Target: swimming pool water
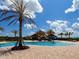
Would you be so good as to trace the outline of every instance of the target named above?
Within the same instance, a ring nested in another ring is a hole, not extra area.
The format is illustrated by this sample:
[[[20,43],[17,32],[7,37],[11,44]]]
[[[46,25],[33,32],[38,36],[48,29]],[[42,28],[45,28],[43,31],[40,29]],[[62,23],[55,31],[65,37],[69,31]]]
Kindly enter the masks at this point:
[[[58,42],[24,42],[25,45],[30,45],[43,46],[67,46],[78,45],[73,43],[62,42],[56,41]],[[4,47],[11,46],[15,46],[16,43],[12,43],[14,42],[10,43],[6,43],[0,44],[0,47]]]

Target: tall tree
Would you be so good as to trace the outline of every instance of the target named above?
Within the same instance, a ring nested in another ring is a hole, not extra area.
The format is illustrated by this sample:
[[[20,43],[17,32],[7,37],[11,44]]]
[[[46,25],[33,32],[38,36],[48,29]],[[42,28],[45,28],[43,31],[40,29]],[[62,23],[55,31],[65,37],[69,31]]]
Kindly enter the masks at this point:
[[[4,28],[2,27],[0,27],[0,32],[5,31],[4,30]],[[0,34],[1,34],[2,33],[0,33]]]
[[[3,27],[0,27],[0,31],[4,31]]]
[[[69,39],[70,37],[71,39],[71,35],[74,33],[72,32],[68,32]]]
[[[18,33],[18,31],[17,30],[13,30],[12,32],[14,35],[15,38]]]
[[[11,10],[0,10],[1,12],[1,17],[4,16],[6,17],[1,18],[0,22],[4,21],[8,21],[10,23],[8,25],[17,23],[18,20],[19,22],[19,38],[17,44],[18,42],[17,46],[16,46],[12,48],[13,50],[18,49],[23,49],[28,48],[28,46],[24,46],[22,36],[22,27],[24,23],[35,24],[35,23],[32,18],[34,16],[31,14],[35,14],[32,12],[33,13],[29,12],[27,13],[28,10],[27,9],[26,5],[29,5],[27,3],[26,4],[24,0],[10,0],[11,4],[9,6]],[[28,7],[29,7],[30,6],[28,6]]]
[[[66,37],[67,39],[68,37],[68,32],[65,32],[64,34]]]
[[[47,35],[49,41],[53,40],[53,44],[54,43],[55,35],[54,36],[55,32],[52,30],[48,30]]]
[[[59,34],[57,34],[61,36],[61,39],[63,37],[64,33],[62,32]]]
[[[55,32],[52,30],[48,30],[47,34],[49,35],[53,34],[54,36]]]

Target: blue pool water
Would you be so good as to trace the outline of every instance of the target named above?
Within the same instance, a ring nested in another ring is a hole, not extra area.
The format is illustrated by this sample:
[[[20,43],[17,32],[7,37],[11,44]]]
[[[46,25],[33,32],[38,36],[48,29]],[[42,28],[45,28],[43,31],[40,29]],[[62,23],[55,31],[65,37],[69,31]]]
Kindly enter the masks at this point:
[[[24,42],[25,45],[30,45],[43,46],[69,46],[78,45],[74,43],[72,43],[60,42],[59,41],[57,42],[52,43],[54,42]],[[4,44],[0,44],[0,47],[4,47],[11,46],[15,46],[16,43],[2,43]]]

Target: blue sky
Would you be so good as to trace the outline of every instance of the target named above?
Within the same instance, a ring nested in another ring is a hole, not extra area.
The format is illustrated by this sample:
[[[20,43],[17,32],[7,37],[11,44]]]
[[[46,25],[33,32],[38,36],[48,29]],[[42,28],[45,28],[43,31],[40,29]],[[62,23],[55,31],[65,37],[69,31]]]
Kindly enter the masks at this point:
[[[75,27],[75,25],[73,24],[79,25],[78,22],[79,22],[78,18],[79,16],[78,15],[78,11],[73,12],[69,13],[67,13],[66,15],[65,10],[71,7],[72,3],[73,0],[41,0],[39,1],[43,8],[43,12],[38,14],[37,12],[36,14],[36,18],[34,20],[38,25],[40,27],[32,29],[28,29],[25,27],[23,27],[23,36],[31,35],[32,34],[38,30],[39,30],[39,28],[45,31],[46,31],[51,28],[50,27],[52,28],[50,29],[57,31],[57,35],[60,31],[61,33],[61,30],[64,31],[66,29],[71,31],[71,30],[76,32],[73,34],[74,37],[76,33],[77,35],[76,36],[78,36],[78,28],[74,29]],[[12,30],[16,30],[17,29],[18,31],[18,24],[14,25],[7,26],[7,22],[2,22],[4,23],[0,23],[0,26],[3,27],[4,27],[5,31],[0,34],[3,35],[14,36],[10,33]],[[57,27],[57,24],[60,22],[61,23],[60,26]],[[48,23],[48,21],[50,22],[52,23]],[[64,30],[61,29],[65,28]],[[59,28],[60,30],[58,30]]]

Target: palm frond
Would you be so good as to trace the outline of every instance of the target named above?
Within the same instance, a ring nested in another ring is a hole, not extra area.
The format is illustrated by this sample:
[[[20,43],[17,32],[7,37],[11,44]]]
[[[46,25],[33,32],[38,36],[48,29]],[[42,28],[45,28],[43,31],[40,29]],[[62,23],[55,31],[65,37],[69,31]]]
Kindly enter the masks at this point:
[[[2,16],[7,14],[8,12],[6,10],[2,12],[1,15]]]
[[[16,1],[10,0],[13,4],[15,6],[19,5],[17,4],[19,3],[15,0]]]
[[[16,25],[18,21],[17,19],[13,24],[14,25]]]
[[[16,15],[11,15],[13,16],[9,16],[4,18],[0,20],[0,22],[8,20],[12,18],[16,17]]]
[[[14,23],[15,20],[12,20],[11,23],[10,21],[8,25],[12,25],[10,24]]]
[[[14,4],[8,6],[11,8],[13,8],[12,11],[17,11],[18,12],[20,8],[19,9],[20,5],[19,7],[19,1],[17,0],[10,0],[10,2]],[[0,11],[4,11],[2,10],[0,10]],[[14,9],[16,10],[13,10]],[[9,9],[9,11],[10,11],[10,10]]]
[[[34,20],[30,18],[29,20],[30,22],[38,27],[40,27],[33,21]]]
[[[17,13],[17,11],[9,10],[0,10],[1,13],[7,11],[5,12]]]

